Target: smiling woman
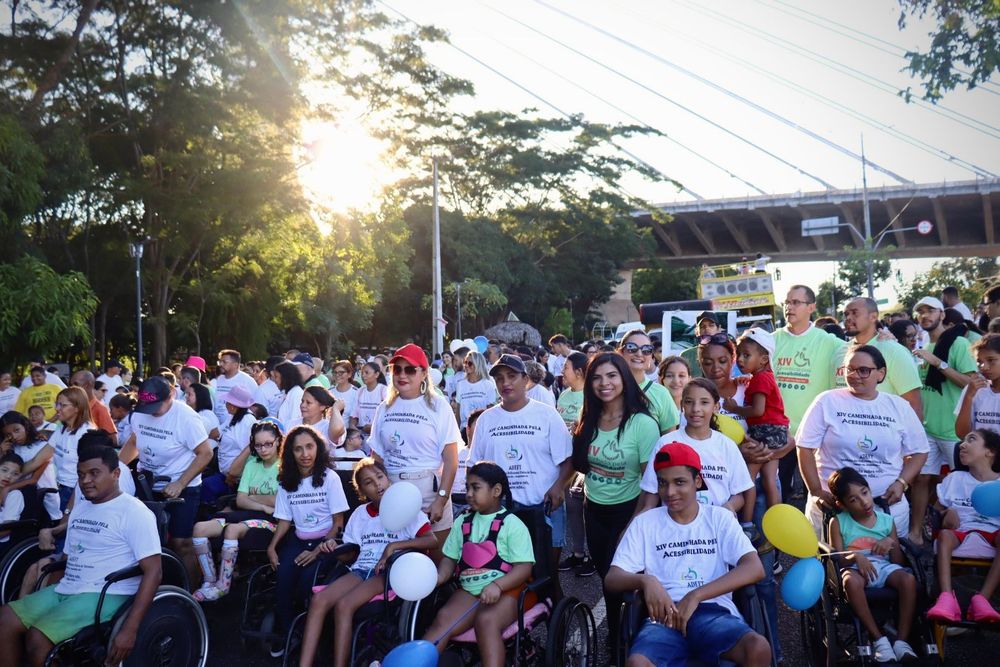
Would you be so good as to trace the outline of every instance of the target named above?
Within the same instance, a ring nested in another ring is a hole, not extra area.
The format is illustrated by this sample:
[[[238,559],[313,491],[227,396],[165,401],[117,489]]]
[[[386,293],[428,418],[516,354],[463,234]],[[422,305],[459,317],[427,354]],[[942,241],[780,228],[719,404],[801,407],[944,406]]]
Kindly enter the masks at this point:
[[[305,163],[298,169],[298,178],[307,195],[315,204],[337,212],[345,212],[352,209],[368,210],[374,207],[382,189],[392,180],[393,172],[381,159],[387,145],[369,135],[363,123],[354,122],[334,123],[329,121],[307,120],[302,125],[301,131]]]

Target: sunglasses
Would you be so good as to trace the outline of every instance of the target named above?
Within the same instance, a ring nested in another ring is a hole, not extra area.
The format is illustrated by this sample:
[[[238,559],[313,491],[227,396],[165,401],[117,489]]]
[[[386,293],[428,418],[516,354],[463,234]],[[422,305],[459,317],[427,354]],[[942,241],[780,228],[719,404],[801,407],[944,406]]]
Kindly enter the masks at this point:
[[[393,365],[393,374],[404,374],[408,376],[414,376],[417,372],[418,368],[414,366],[405,366]]]
[[[728,334],[724,333],[715,333],[717,334],[703,335],[698,338],[699,345],[717,344],[722,345],[728,345],[732,340]]]
[[[655,348],[650,344],[640,346],[632,342],[628,342],[621,346],[621,348],[624,352],[631,353],[641,352],[644,356],[651,356]]]

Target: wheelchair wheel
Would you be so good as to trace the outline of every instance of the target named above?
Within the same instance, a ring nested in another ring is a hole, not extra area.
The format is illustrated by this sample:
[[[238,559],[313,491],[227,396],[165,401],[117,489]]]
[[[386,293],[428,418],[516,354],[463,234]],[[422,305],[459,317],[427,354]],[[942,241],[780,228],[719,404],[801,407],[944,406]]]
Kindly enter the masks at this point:
[[[41,559],[51,554],[51,552],[44,552],[39,548],[37,538],[33,538],[22,541],[10,549],[0,562],[0,604],[6,604],[17,599],[23,579],[29,567]]]
[[[596,628],[590,608],[576,598],[564,598],[557,605],[550,618],[545,656],[545,667],[554,667],[562,665],[569,667],[590,667],[594,664],[596,648],[595,644]]]
[[[156,592],[152,603],[139,628],[135,646],[129,657],[122,664],[126,667],[145,667],[151,665],[169,665],[177,667],[204,667],[207,661],[209,638],[207,621],[199,604],[184,590],[174,586],[160,586]],[[125,620],[126,614],[119,614],[111,631],[108,646]]]

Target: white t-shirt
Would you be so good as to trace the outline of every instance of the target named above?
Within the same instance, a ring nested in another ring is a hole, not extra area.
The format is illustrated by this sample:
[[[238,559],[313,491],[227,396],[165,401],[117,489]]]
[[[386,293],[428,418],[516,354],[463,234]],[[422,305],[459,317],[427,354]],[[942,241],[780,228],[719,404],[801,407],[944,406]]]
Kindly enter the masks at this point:
[[[213,411],[205,409],[198,412],[197,414],[205,427],[206,433],[210,434],[214,430],[219,430],[221,433],[221,426],[218,418]],[[210,445],[214,450],[218,445],[218,441],[210,437],[209,440]]]
[[[97,381],[102,382],[107,390],[102,402],[107,406],[109,403],[111,398],[115,395],[117,388],[124,386],[124,382],[120,375],[110,376],[105,373],[96,378]]]
[[[225,400],[231,389],[238,386],[244,388],[252,397],[256,394],[258,387],[257,383],[246,373],[242,371],[238,371],[232,378],[227,378],[223,375],[218,376],[214,381],[214,411],[219,420],[220,424],[225,424],[230,416],[227,410]]]
[[[427,515],[419,511],[409,525],[397,531],[389,532],[383,527],[380,516],[370,503],[365,503],[354,510],[346,525],[343,537],[343,543],[356,544],[361,548],[358,558],[350,567],[354,570],[362,569],[368,571],[374,568],[383,555],[386,546],[390,543],[413,539],[430,531],[431,527]]]
[[[465,379],[466,375],[465,371],[458,371],[445,378],[445,394],[449,399],[454,398],[456,389],[458,382]]]
[[[233,462],[250,442],[250,430],[257,421],[251,413],[247,412],[244,416],[235,426],[231,425],[233,415],[227,415],[227,420],[220,428],[220,439],[218,449],[218,457],[220,472],[227,474]]]
[[[16,489],[9,492],[2,506],[0,506],[0,523],[15,521],[19,520],[24,509],[24,500],[23,495],[20,490]],[[0,544],[8,542],[11,535],[0,537]]]
[[[459,406],[460,427],[465,428],[468,422],[468,416],[473,412],[479,409],[488,407],[496,403],[498,398],[495,383],[492,378],[485,378],[477,382],[470,382],[466,379],[459,381],[456,387],[455,399]]]
[[[959,529],[963,531],[978,530],[991,533],[1000,529],[1000,517],[988,517],[981,514],[974,509],[971,497],[974,490],[977,486],[986,483],[978,481],[969,471],[954,471],[947,475],[937,486],[938,501],[945,507],[955,509],[959,518]]]
[[[333,468],[338,471],[353,471],[354,467],[359,460],[366,457],[365,452],[361,449],[349,451],[342,447],[336,447],[331,453],[331,460],[333,463]]]
[[[457,448],[457,467],[454,482],[451,491],[451,495],[464,495],[466,492],[466,482],[468,469],[475,462],[472,456],[472,450],[463,442],[459,440]]]
[[[77,482],[78,445],[81,437],[89,430],[96,427],[89,422],[83,424],[74,431],[70,431],[65,425],[61,425],[52,435],[48,441],[54,451],[54,462],[56,469],[56,481],[60,486],[74,487]]]
[[[50,460],[45,466],[44,471],[37,481],[36,487],[40,489],[57,489],[56,472],[56,466],[54,460]],[[47,446],[48,442],[40,440],[30,445],[15,446],[14,451],[26,464],[33,460],[38,453]],[[56,520],[60,519],[62,515],[58,494],[50,493],[44,496],[43,504],[51,519]]]
[[[516,502],[528,505],[542,504],[545,494],[559,477],[558,466],[572,455],[572,439],[562,419],[554,408],[530,399],[524,407],[516,411],[509,411],[498,405],[486,410],[475,423],[472,450],[472,459],[495,461],[507,473],[513,498]]]
[[[118,440],[119,446],[123,445],[127,442],[133,431],[131,419],[133,413],[129,413],[115,424],[118,435]]]
[[[269,378],[257,386],[254,392],[254,401],[266,407],[268,412],[268,416],[277,416],[284,397],[280,389],[274,381]]]
[[[373,452],[380,454],[389,473],[414,472],[429,470],[438,471],[442,470],[442,453],[446,445],[460,442],[461,436],[454,415],[448,403],[443,397],[435,396],[433,407],[428,406],[424,396],[411,399],[397,398],[390,408],[385,402],[378,406],[372,426],[372,434],[368,442]]]
[[[557,378],[562,376],[564,366],[566,361],[566,357],[555,353],[551,353],[548,358],[547,362],[547,366],[550,373]]]
[[[168,476],[172,482],[177,481],[195,459],[194,450],[208,439],[203,423],[194,410],[184,403],[174,401],[168,411],[161,418],[136,412],[132,416],[133,430],[139,455],[139,469],[149,471],[155,476]],[[196,474],[188,485],[189,488],[200,486],[202,476]]]
[[[755,551],[732,512],[720,507],[699,504],[697,517],[688,524],[680,524],[674,521],[665,507],[655,508],[636,516],[627,527],[615,552],[612,565],[630,573],[643,572],[655,576],[676,604],[690,591],[722,577],[744,556]],[[705,601],[720,605],[734,615],[739,616],[731,592]]]
[[[654,494],[658,493],[658,483],[653,464],[656,455],[660,448],[671,442],[678,441],[689,445],[698,453],[702,464],[702,475],[707,488],[697,492],[698,503],[719,506],[728,502],[731,496],[742,493],[754,486],[746,464],[736,443],[722,433],[713,430],[708,439],[700,440],[689,435],[686,430],[680,429],[661,436],[654,447],[640,484],[642,490]]]
[[[977,391],[972,400],[971,413],[972,430],[984,428],[1000,433],[1000,393],[994,391],[988,386]],[[957,416],[965,399],[969,386],[963,388],[955,409],[954,414]]]
[[[355,395],[355,400],[354,409],[349,416],[357,419],[359,428],[372,424],[376,411],[380,404],[385,401],[387,393],[387,386],[379,383],[375,385],[374,389],[370,391],[364,385],[359,389]]]
[[[296,535],[303,539],[312,539],[326,535],[333,528],[333,515],[347,511],[349,508],[340,478],[334,471],[326,470],[324,476],[323,485],[314,488],[312,476],[302,479],[296,491],[290,493],[280,486],[276,496],[274,518],[291,521],[295,525]]]
[[[287,426],[296,419],[301,420],[301,402],[304,392],[303,387],[295,386],[285,393],[281,404],[277,413],[277,418],[287,430],[291,427]]]
[[[45,376],[45,384],[50,384],[58,386],[61,389],[65,389],[66,385],[59,376],[53,373],[46,371]],[[29,372],[22,381],[20,388],[22,391],[32,385],[32,384]]]
[[[142,559],[162,553],[155,516],[142,502],[122,492],[114,499],[98,504],[85,501],[75,503],[70,515],[64,550],[67,556],[65,575],[56,586],[56,592],[62,594],[99,593],[105,584],[106,575],[135,564]],[[137,592],[141,577],[135,577],[110,585],[108,594],[131,595]]]
[[[554,408],[555,406],[555,397],[551,390],[546,387],[542,384],[536,384],[527,390],[528,398],[550,406]]]
[[[346,422],[353,413],[357,397],[358,389],[352,385],[348,385],[348,389],[342,392],[337,389],[334,384],[329,390],[332,395],[338,399],[344,401],[345,405],[343,415]]]
[[[2,415],[9,411],[13,410],[18,398],[20,394],[20,389],[11,385],[7,389],[0,391],[0,415]]]
[[[875,399],[869,401],[854,397],[848,389],[833,389],[821,393],[806,410],[796,436],[796,445],[802,449],[814,449],[822,488],[828,491],[827,478],[835,471],[846,466],[854,467],[868,482],[873,496],[882,496],[901,473],[904,457],[929,451],[928,440],[922,425],[909,403],[895,395],[879,392]]]

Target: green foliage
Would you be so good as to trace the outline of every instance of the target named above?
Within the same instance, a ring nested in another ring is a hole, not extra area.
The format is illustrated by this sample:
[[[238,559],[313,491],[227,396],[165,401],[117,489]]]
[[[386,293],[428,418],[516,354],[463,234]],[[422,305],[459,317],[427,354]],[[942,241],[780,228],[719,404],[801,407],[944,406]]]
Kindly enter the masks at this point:
[[[845,246],[847,257],[839,262],[838,271],[839,284],[843,284],[848,296],[867,296],[867,260],[870,256],[872,260],[873,286],[876,289],[886,280],[890,277],[892,270],[890,258],[890,253],[896,248],[890,245],[870,253],[866,250]]]
[[[821,283],[816,291],[817,301],[817,312],[821,314],[827,314],[836,316],[850,298],[855,294],[849,291],[839,282],[835,284],[833,280],[828,280]]]
[[[985,287],[992,284],[998,276],[997,258],[975,257],[973,258],[957,258],[936,262],[926,271],[905,282],[900,277],[897,281],[896,291],[902,304],[911,312],[914,305],[921,298],[928,295],[940,298],[940,293],[943,288],[951,285],[958,288],[961,300],[970,306],[981,302]]]
[[[59,275],[43,262],[33,257],[26,256],[13,263],[0,264],[0,357],[12,361],[26,358],[30,354],[44,354],[64,348],[77,339],[88,340],[90,333],[88,320],[96,311],[97,299],[83,275],[75,272]]]
[[[552,336],[560,333],[572,339],[573,325],[573,317],[569,310],[565,308],[553,308],[543,323],[540,331],[543,341],[547,341]]]
[[[634,270],[632,281],[632,302],[638,304],[665,301],[673,301],[694,299],[698,298],[698,291],[699,267],[672,267],[661,261],[657,261],[652,267]]]
[[[11,228],[19,223],[41,203],[43,192],[40,184],[44,174],[44,156],[29,134],[14,117],[0,113],[0,232],[6,237]]]
[[[936,31],[929,34],[931,42],[927,51],[907,51],[906,56],[909,62],[907,68],[913,76],[923,79],[923,98],[933,101],[941,99],[945,93],[961,85],[970,89],[990,79],[1000,68],[1000,3],[995,0],[899,0],[901,7],[899,25],[902,30],[911,18],[925,18],[929,13],[936,24]],[[908,101],[913,93],[909,88],[902,93]]]

